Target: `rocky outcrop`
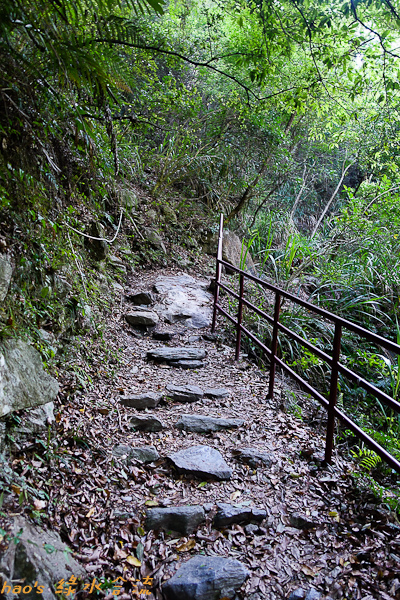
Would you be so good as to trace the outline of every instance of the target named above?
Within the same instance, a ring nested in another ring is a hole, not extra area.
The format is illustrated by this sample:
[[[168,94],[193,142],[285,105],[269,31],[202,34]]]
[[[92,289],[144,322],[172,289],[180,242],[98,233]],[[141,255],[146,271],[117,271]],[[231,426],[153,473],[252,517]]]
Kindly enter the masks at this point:
[[[156,280],[155,287],[156,292],[162,296],[162,301],[155,306],[155,310],[169,323],[175,323],[179,322],[188,327],[195,328],[202,328],[207,326],[211,323],[212,311],[211,307],[212,297],[210,293],[206,291],[207,286],[207,282],[199,281],[188,275],[160,277]]]
[[[0,417],[17,410],[31,408],[54,401],[58,393],[59,387],[58,382],[44,371],[39,353],[31,346],[21,340],[9,339],[0,343]]]
[[[88,233],[91,237],[89,238],[84,238],[85,245],[91,254],[94,259],[98,261],[104,260],[107,256],[109,249],[108,243],[105,240],[105,231],[102,225],[98,223],[91,223]]]
[[[8,290],[11,280],[13,269],[11,264],[11,260],[9,256],[0,254],[0,302],[4,300],[7,294]]]
[[[223,557],[213,556],[195,556],[180,567],[173,577],[166,582],[162,588],[164,596],[168,600],[211,600],[230,599],[234,597],[237,590],[242,586],[249,574],[247,568],[237,560]]]
[[[31,599],[39,597],[44,600],[55,600],[60,597],[56,595],[55,584],[61,580],[68,581],[72,575],[83,579],[86,574],[85,570],[72,558],[71,551],[61,540],[58,534],[52,531],[46,531],[32,524],[22,516],[14,519],[13,532],[13,537],[0,563],[0,572],[3,583],[4,595],[6,600],[17,597]],[[27,591],[18,590],[17,586],[22,586]]]

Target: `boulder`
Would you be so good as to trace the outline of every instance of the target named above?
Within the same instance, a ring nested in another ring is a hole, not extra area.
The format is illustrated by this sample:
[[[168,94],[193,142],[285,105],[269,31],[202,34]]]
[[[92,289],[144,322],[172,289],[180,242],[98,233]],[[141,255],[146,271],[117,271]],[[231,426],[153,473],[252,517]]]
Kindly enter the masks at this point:
[[[159,317],[155,312],[148,310],[141,309],[137,309],[125,314],[125,318],[128,323],[135,326],[137,325],[144,326],[155,326],[159,321]]]
[[[199,360],[180,360],[176,361],[172,361],[168,364],[176,368],[180,368],[188,370],[189,369],[195,369],[202,368],[204,365],[203,361]]]
[[[44,371],[40,355],[33,347],[20,340],[10,339],[0,342],[0,417],[17,410],[31,408],[54,401],[59,391],[59,386],[56,380]]]
[[[71,550],[61,540],[58,534],[52,531],[46,531],[39,527],[33,525],[26,519],[20,516],[14,519],[12,538],[8,548],[0,562],[0,571],[3,575],[5,582],[5,597],[10,599],[14,597],[31,599],[39,597],[44,600],[55,600],[60,597],[56,594],[55,585],[61,580],[68,581],[72,575],[79,579],[85,579],[86,571],[71,555]],[[25,588],[32,588],[23,592],[15,587],[19,585]],[[15,589],[15,595],[11,592]]]
[[[0,254],[0,302],[2,302],[6,297],[11,280],[13,270],[11,262],[11,258],[7,255]]]
[[[107,256],[109,249],[108,243],[105,240],[105,231],[103,226],[96,222],[91,224],[89,228],[88,234],[93,237],[89,238],[84,238],[84,243],[87,248],[95,260],[100,261],[104,260]],[[91,239],[93,238],[101,238],[99,239]]]
[[[166,531],[172,531],[185,536],[191,534],[205,519],[205,514],[204,509],[200,506],[185,506],[181,507],[155,508],[147,510],[146,515],[145,528],[148,530],[155,530],[162,529]]]
[[[206,389],[204,393],[205,397],[213,399],[218,399],[223,398],[229,396],[229,390],[228,390],[224,388],[208,388],[210,389]]]
[[[273,454],[259,451],[257,448],[243,448],[241,449],[236,449],[232,451],[233,456],[240,462],[247,464],[254,469],[262,465],[269,467],[274,460]]]
[[[224,232],[222,248],[222,254],[223,260],[238,268],[255,274],[255,266],[249,251],[246,255],[247,248],[236,234],[228,230]],[[246,257],[244,262],[245,255]]]
[[[249,251],[246,253],[246,246],[241,241],[239,237],[234,232],[224,229],[222,251],[222,256],[223,260],[231,264],[237,268],[241,268],[246,271],[256,274],[254,263]],[[203,247],[203,251],[208,254],[216,255],[218,242],[218,233],[215,233],[209,237]],[[243,264],[244,260],[243,261],[245,254],[246,256],[245,264]]]
[[[231,479],[232,471],[220,453],[216,450],[208,446],[200,445],[195,446],[170,454],[168,458],[179,472],[201,478],[222,480]]]
[[[203,392],[201,388],[197,386],[193,385],[187,385],[179,386],[172,384],[168,384],[166,387],[168,397],[175,401],[182,402],[186,402],[190,403],[195,402],[203,398]]]
[[[146,239],[150,245],[166,254],[167,252],[165,245],[161,237],[157,232],[153,230],[148,228],[144,228],[143,231],[144,235]]]
[[[147,392],[142,394],[136,395],[129,395],[121,396],[119,400],[122,405],[128,407],[137,408],[135,409],[155,408],[162,399],[163,395],[152,392]]]
[[[127,294],[127,299],[135,305],[150,305],[154,302],[154,297],[152,293],[150,292],[145,292],[141,291],[143,292],[139,292]]]
[[[206,351],[200,348],[190,347],[162,347],[160,348],[154,349],[147,352],[148,359],[158,362],[185,361],[203,360],[206,355]]]
[[[165,428],[165,425],[157,418],[151,414],[141,416],[137,415],[131,418],[130,422],[133,429],[148,432],[156,432],[160,431]]]
[[[247,568],[237,560],[229,558],[214,556],[195,556],[181,566],[174,575],[162,587],[163,594],[166,600],[211,600],[230,599],[234,597],[237,590],[242,586],[249,574]]]
[[[213,525],[215,528],[226,527],[236,523],[240,524],[249,523],[253,521],[260,522],[267,517],[266,510],[249,507],[235,507],[226,503],[217,503],[217,509],[218,509],[213,521]]]
[[[221,430],[228,429],[237,428],[243,425],[244,421],[241,419],[227,419],[208,416],[187,414],[182,414],[178,422],[175,423],[175,428],[182,430],[200,433],[209,433]]]

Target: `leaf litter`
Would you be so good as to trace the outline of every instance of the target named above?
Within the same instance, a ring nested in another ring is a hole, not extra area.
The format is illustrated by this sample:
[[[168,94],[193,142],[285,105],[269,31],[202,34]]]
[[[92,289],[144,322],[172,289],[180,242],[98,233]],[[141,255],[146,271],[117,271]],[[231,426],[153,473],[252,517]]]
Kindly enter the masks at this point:
[[[122,296],[110,312],[102,340],[89,333],[82,337],[70,368],[61,374],[61,391],[58,402],[54,437],[46,448],[36,442],[18,450],[12,466],[38,491],[37,497],[19,504],[21,489],[16,485],[4,499],[1,525],[7,530],[7,515],[23,513],[58,532],[87,571],[88,578],[104,582],[104,598],[111,598],[106,582],[122,576],[126,586],[118,598],[140,597],[141,581],[152,581],[148,598],[162,599],[161,587],[183,561],[198,553],[236,558],[246,565],[251,574],[237,597],[251,600],[285,598],[296,588],[316,588],[324,597],[358,599],[400,598],[400,527],[395,515],[354,483],[354,465],[336,451],[332,467],[321,467],[318,456],[324,446],[324,417],[313,401],[302,398],[302,418],[280,411],[280,390],[290,384],[278,379],[275,401],[266,400],[268,378],[264,372],[243,357],[237,364],[223,334],[210,343],[201,337],[207,330],[189,330],[180,324],[158,326],[176,334],[170,342],[157,342],[149,333],[133,330],[122,318],[129,305]],[[132,431],[130,417],[146,413],[120,405],[119,396],[147,391],[163,393],[167,384],[190,384],[203,388],[228,388],[229,397],[183,404],[166,400],[152,411],[167,427],[158,433]],[[220,451],[234,472],[229,481],[203,481],[174,473],[165,457],[172,452],[204,443]],[[147,508],[193,505],[207,506],[206,523],[190,536],[175,538],[167,532],[144,530],[144,515]],[[146,351],[167,344],[172,346],[193,345],[193,336],[199,337],[194,345],[208,350],[204,368],[192,372],[147,362]],[[235,524],[219,531],[212,526],[217,501],[266,509],[268,517],[254,530]],[[181,414],[199,414],[217,417],[244,418],[244,425],[234,430],[203,434],[175,430],[173,426]],[[119,444],[135,446],[154,445],[161,458],[154,463],[144,464],[113,455],[113,448]],[[247,447],[274,454],[273,464],[254,469],[234,459],[234,450]],[[140,289],[150,289],[159,272],[147,272],[142,275]],[[76,597],[87,598],[87,592],[79,591]],[[6,543],[2,534],[0,547]]]

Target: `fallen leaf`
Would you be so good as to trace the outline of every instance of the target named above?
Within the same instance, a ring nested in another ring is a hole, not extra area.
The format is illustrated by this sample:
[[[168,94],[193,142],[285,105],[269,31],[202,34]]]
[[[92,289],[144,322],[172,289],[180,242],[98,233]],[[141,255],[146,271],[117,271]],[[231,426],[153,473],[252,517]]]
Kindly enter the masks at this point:
[[[315,577],[316,573],[315,571],[306,565],[304,565],[301,567],[301,571],[306,575],[313,577]]]
[[[177,550],[181,552],[185,552],[189,551],[195,547],[196,545],[196,543],[194,539],[190,539],[185,543],[181,544],[181,545],[176,547],[176,551]]]
[[[157,501],[155,500],[149,500],[145,502],[145,504],[146,506],[155,507],[159,505]]]
[[[131,555],[129,555],[126,559],[127,562],[131,565],[136,567],[140,567],[142,562],[135,557]]]
[[[96,508],[95,510],[95,507],[92,507],[88,512],[86,515],[87,518],[91,517],[95,512]]]
[[[47,504],[47,502],[42,500],[36,499],[34,499],[33,502],[34,507],[37,511],[41,510],[45,508]]]

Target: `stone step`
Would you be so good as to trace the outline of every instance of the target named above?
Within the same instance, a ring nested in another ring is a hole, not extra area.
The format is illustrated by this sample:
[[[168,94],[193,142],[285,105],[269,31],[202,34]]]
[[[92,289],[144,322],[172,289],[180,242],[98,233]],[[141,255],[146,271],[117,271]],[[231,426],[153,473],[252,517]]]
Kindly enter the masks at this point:
[[[240,419],[229,419],[200,415],[183,414],[180,418],[174,425],[174,427],[180,430],[202,433],[209,433],[226,429],[238,428],[244,424],[244,420]]]
[[[213,448],[203,445],[198,445],[170,454],[168,458],[179,472],[204,479],[211,479],[222,480],[231,479],[232,471],[220,453]]]
[[[249,575],[249,571],[242,563],[235,559],[215,556],[195,556],[183,564],[177,571],[162,587],[162,591],[166,600],[216,600],[220,598],[229,599],[233,598],[236,592],[243,584]]]

